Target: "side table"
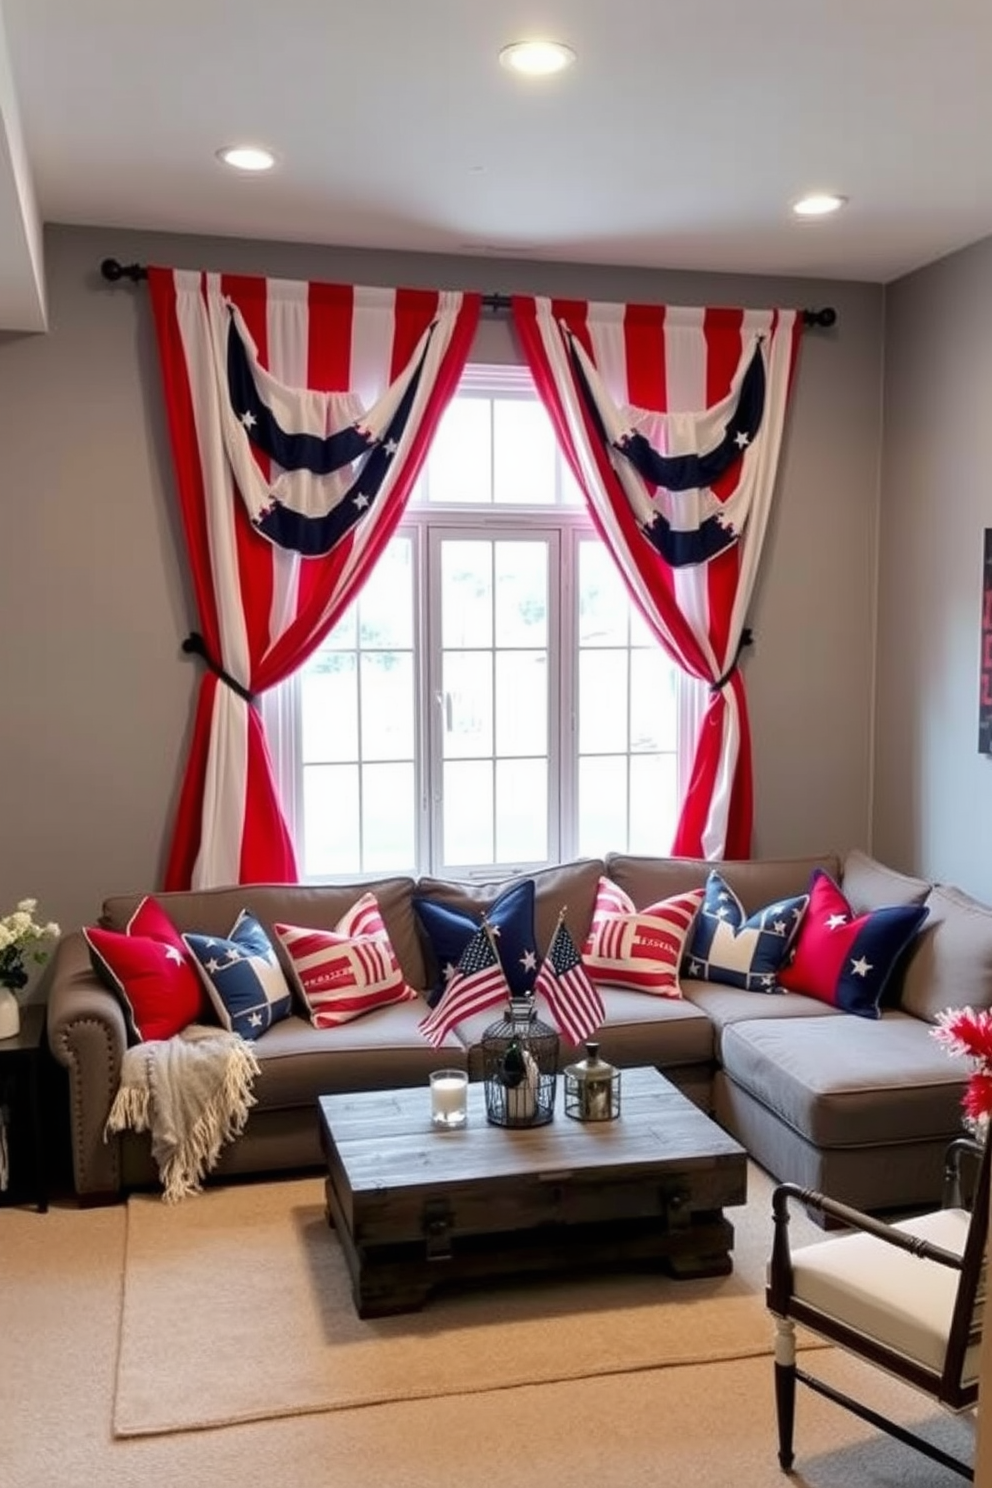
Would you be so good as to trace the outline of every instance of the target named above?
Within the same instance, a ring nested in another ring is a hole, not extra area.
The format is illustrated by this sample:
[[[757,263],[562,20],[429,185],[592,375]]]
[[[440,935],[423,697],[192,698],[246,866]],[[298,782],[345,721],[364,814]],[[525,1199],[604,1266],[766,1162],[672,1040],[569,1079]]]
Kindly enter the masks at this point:
[[[42,1102],[40,1091],[42,1055],[44,1050],[46,1026],[46,1007],[40,1004],[31,1004],[21,1009],[21,1024],[18,1034],[0,1041],[0,1104],[8,1113],[7,1139],[11,1173],[11,1186],[7,1193],[0,1194],[0,1204],[26,1191],[21,1178],[29,1133],[33,1159],[33,1188],[30,1192],[40,1213],[48,1212],[48,1199]]]

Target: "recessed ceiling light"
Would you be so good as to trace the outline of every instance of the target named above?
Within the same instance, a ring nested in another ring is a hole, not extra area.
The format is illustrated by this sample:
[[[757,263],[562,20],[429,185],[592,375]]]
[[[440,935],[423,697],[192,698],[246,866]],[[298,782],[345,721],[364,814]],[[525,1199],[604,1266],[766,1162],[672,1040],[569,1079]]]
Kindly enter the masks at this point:
[[[575,62],[576,55],[572,48],[562,43],[549,40],[529,40],[515,42],[504,47],[499,54],[500,63],[507,69],[530,76],[538,76],[552,74],[563,70]]]
[[[811,193],[801,198],[794,203],[792,209],[795,215],[806,218],[827,216],[838,211],[846,204],[847,200],[846,196],[830,193]]]
[[[272,152],[263,147],[243,145],[223,148],[217,152],[217,157],[224,163],[238,170],[248,172],[259,172],[271,169],[275,163],[275,157]]]

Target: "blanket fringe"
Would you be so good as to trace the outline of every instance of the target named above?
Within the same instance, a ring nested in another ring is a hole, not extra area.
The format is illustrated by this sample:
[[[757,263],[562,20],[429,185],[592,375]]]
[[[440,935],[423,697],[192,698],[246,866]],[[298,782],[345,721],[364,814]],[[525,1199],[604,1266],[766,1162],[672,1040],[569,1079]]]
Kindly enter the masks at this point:
[[[257,1103],[251,1085],[259,1070],[258,1060],[248,1044],[232,1048],[222,1084],[190,1131],[182,1147],[168,1154],[157,1155],[163,1187],[163,1200],[168,1203],[176,1203],[188,1196],[201,1192],[204,1178],[215,1166],[222,1146],[239,1136],[245,1127],[251,1107]]]
[[[256,1100],[251,1086],[261,1070],[252,1045],[240,1037],[205,1026],[191,1025],[173,1040],[151,1041],[126,1052],[121,1081],[105,1124],[104,1139],[127,1129],[151,1134],[152,1154],[158,1167],[165,1201],[171,1203],[201,1191],[205,1176],[214,1168],[223,1146],[241,1134]],[[208,1039],[212,1045],[210,1058],[217,1062],[216,1085],[209,1095],[199,1097],[195,1119],[172,1122],[173,1103],[168,1095],[182,1044],[204,1044]],[[166,1111],[156,1107],[156,1081]]]

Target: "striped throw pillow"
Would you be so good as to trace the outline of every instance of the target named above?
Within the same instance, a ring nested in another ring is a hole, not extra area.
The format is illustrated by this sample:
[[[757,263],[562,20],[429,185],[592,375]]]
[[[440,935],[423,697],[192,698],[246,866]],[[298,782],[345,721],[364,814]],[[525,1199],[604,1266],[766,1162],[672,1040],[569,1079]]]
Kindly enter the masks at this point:
[[[594,983],[671,998],[680,998],[679,969],[687,937],[704,896],[702,888],[669,898],[639,910],[625,892],[605,876],[599,882],[590,931],[582,950],[583,961]]]
[[[313,1024],[318,1028],[335,1027],[381,1007],[416,999],[416,992],[406,984],[374,894],[364,894],[331,930],[309,928],[278,923],[273,927],[289,958],[297,984]]]

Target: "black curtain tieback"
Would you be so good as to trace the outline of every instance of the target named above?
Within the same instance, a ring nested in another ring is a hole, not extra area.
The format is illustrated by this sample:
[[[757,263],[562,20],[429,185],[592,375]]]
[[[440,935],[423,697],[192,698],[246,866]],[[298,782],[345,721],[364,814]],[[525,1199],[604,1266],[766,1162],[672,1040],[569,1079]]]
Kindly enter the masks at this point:
[[[182,643],[183,653],[198,655],[216,676],[247,703],[253,705],[257,696],[244,686],[221,666],[209,652],[203,637],[199,632],[191,632]]]
[[[710,684],[710,689],[713,694],[719,693],[731,679],[738,666],[741,653],[744,648],[753,644],[753,634],[750,628],[745,627],[742,630],[736,651],[730,666],[724,674]]]

